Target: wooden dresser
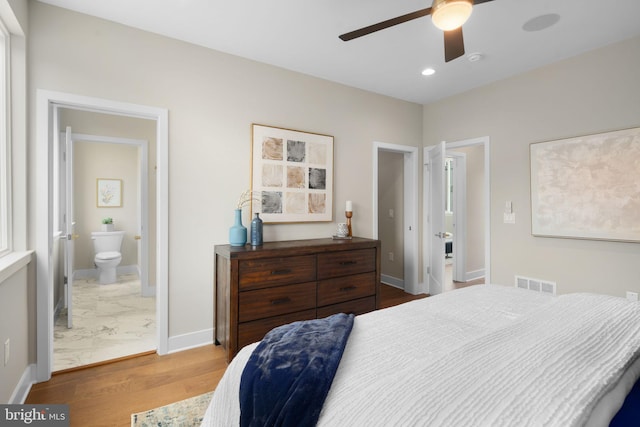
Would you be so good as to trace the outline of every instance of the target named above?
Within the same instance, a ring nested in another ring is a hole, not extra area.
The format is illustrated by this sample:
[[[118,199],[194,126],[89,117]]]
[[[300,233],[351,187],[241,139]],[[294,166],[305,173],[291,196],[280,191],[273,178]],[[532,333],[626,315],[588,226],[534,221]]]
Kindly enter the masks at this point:
[[[215,290],[214,295],[215,317],[215,342],[225,348],[229,362],[244,345],[260,340],[271,328],[295,321],[325,317],[340,312],[360,314],[375,310],[379,307],[380,265],[381,241],[355,237],[351,240],[320,239],[274,242],[269,242],[260,247],[220,245],[215,245]]]

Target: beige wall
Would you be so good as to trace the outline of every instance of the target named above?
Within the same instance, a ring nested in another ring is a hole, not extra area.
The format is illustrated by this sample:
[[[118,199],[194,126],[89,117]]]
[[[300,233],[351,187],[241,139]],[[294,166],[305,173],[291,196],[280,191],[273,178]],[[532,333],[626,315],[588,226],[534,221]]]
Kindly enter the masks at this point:
[[[537,142],[618,129],[640,126],[640,81],[637,76],[640,65],[640,38],[636,38],[566,60],[429,105],[424,107],[424,145],[428,146],[442,140],[453,141],[485,136],[491,137],[491,281],[512,286],[515,274],[558,282],[558,292],[591,291],[623,296],[626,290],[640,291],[640,244],[533,237],[530,230],[529,144]],[[517,224],[503,224],[504,201],[512,201]]]
[[[23,267],[4,281],[0,282],[0,334],[2,349],[0,353],[3,357],[0,361],[0,403],[8,403],[21,377],[27,368],[30,357],[30,347],[33,343],[28,338],[28,331],[31,320],[27,308],[30,302],[29,295],[29,288],[26,284],[34,281],[32,265],[33,261],[29,266]],[[8,365],[4,366],[4,343],[9,339],[10,349],[10,357]]]
[[[334,135],[334,205],[341,209],[345,200],[352,200],[354,207],[354,235],[372,237],[372,141],[379,141],[415,146],[422,146],[422,106],[389,98],[159,36],[36,2],[30,2],[30,21],[31,134],[35,136],[35,111],[33,107],[37,88],[166,108],[169,112],[169,333],[173,336],[211,329],[213,320],[213,246],[228,243],[228,230],[233,222],[233,210],[240,194],[250,186],[250,136],[251,122]],[[340,210],[332,223],[265,225],[265,241],[329,237],[344,217]],[[35,141],[33,137],[30,142],[30,206],[35,206]],[[35,233],[34,210],[29,219],[32,247]],[[245,224],[250,219],[245,211]]]
[[[404,154],[381,151],[378,158],[378,192],[379,238],[382,242],[381,271],[382,275],[402,280],[404,276],[404,241],[403,237],[404,193]],[[394,253],[394,261],[389,260],[389,252]],[[391,208],[394,212],[393,217],[388,216]]]
[[[465,272],[470,275],[485,268],[485,258],[484,249],[485,245],[484,186],[484,148],[481,144],[472,146],[456,148],[455,151],[466,154],[466,208],[467,212],[466,219],[466,253]]]
[[[76,231],[79,235],[75,245],[75,255],[74,259],[75,269],[94,269],[94,253],[91,232],[101,231],[102,219],[109,217],[113,218],[115,230],[125,232],[121,248],[122,260],[120,266],[138,265],[137,243],[134,237],[137,233],[138,222],[137,218],[139,201],[138,180],[138,147],[121,144],[102,144],[79,141],[74,144],[74,196]],[[96,201],[96,179],[120,179],[122,184],[122,205],[118,207],[98,207]]]

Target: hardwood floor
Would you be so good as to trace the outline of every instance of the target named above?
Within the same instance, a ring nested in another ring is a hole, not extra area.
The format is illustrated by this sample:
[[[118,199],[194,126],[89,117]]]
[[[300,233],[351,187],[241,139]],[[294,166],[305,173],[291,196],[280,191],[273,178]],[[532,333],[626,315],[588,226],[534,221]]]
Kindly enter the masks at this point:
[[[34,385],[25,402],[31,404],[70,404],[70,426],[130,426],[130,417],[132,413],[143,411],[201,394],[215,389],[227,366],[223,349],[212,345],[208,345],[194,349],[162,356],[155,354],[148,354],[119,361],[55,374],[50,381]],[[381,290],[381,307],[384,308],[427,296],[423,295],[413,296],[403,291],[383,284]]]

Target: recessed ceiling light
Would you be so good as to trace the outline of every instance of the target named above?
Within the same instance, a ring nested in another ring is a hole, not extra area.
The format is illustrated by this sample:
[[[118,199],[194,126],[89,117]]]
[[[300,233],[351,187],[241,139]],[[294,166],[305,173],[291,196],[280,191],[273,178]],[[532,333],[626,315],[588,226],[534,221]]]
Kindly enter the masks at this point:
[[[524,23],[522,27],[524,31],[531,32],[540,31],[548,28],[556,24],[560,19],[560,15],[552,13],[538,16],[531,19]]]
[[[436,71],[432,68],[427,68],[422,71],[422,75],[427,76],[429,76],[435,74]]]
[[[480,53],[476,52],[468,55],[467,58],[469,62],[476,62],[482,59],[483,57],[484,56]]]

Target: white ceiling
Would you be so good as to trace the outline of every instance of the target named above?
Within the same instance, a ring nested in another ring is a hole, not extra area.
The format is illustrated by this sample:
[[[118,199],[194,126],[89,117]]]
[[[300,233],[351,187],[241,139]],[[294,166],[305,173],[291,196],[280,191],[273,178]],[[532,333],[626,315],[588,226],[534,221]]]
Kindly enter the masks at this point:
[[[431,0],[255,0],[39,0],[44,2],[243,57],[408,101],[424,104],[606,45],[640,35],[640,0],[497,0],[475,6],[472,15],[463,28],[467,55],[480,52],[484,58],[474,63],[463,57],[444,63],[443,36],[432,24],[429,16],[347,42],[340,41],[338,35],[381,21],[431,6]],[[528,21],[544,14],[556,14],[561,17],[555,25],[540,31],[523,31],[523,25]],[[428,78],[420,72],[427,67],[433,67],[437,72]]]

